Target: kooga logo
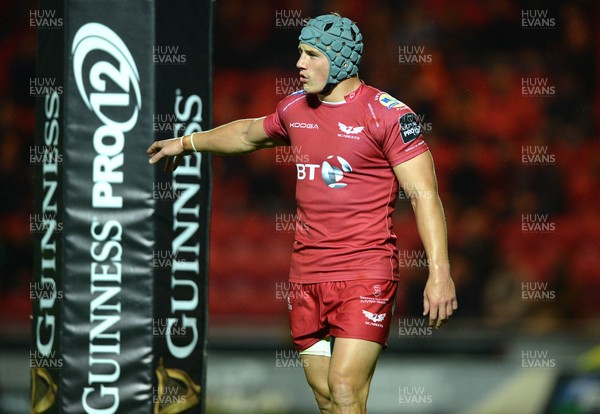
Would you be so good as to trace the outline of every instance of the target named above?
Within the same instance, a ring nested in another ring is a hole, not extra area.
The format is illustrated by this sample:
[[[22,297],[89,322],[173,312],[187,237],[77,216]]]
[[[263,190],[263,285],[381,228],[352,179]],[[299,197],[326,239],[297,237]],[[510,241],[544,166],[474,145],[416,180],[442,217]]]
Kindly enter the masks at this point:
[[[290,122],[289,125],[290,128],[310,129],[319,129],[319,128],[318,124],[309,123],[301,122]]]

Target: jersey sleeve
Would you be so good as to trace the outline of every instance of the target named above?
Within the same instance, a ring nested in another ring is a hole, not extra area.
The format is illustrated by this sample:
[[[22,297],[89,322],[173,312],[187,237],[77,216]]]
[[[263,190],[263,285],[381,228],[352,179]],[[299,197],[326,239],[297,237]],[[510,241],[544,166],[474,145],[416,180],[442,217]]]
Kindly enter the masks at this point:
[[[382,146],[383,152],[391,167],[403,163],[428,150],[428,146],[424,140],[422,132],[422,128],[418,117],[409,107],[404,105],[402,108],[383,109],[381,117],[385,125]]]
[[[276,111],[271,114],[266,116],[263,121],[263,128],[266,134],[270,137],[289,144],[290,141],[287,130],[285,128],[285,123],[282,117],[282,100],[277,106]]]

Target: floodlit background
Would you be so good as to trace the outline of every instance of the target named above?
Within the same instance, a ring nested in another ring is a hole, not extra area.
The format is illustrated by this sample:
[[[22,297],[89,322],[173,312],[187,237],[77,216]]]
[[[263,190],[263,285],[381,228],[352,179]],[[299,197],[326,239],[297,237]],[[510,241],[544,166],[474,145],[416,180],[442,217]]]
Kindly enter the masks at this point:
[[[600,290],[600,145],[598,133],[600,9],[595,1],[438,0],[402,1],[219,0],[215,2],[214,45],[214,126],[242,117],[256,117],[272,113],[279,99],[300,88],[296,67],[298,33],[308,18],[334,10],[358,23],[366,42],[359,74],[366,83],[383,90],[409,105],[419,117],[435,160],[441,196],[446,210],[452,270],[460,306],[449,325],[438,331],[428,329],[422,316],[422,291],[427,275],[427,264],[408,201],[401,193],[394,218],[402,269],[401,287],[388,350],[382,356],[372,384],[369,413],[539,413],[551,405],[575,410],[546,412],[600,412],[600,349]],[[308,413],[317,412],[296,354],[291,348],[284,295],[295,220],[294,199],[294,152],[282,147],[241,157],[213,159],[214,174],[210,262],[208,405],[210,413]],[[33,145],[35,122],[30,80],[35,77],[36,30],[28,24],[29,11],[36,8],[36,1],[2,1],[0,17],[0,378],[0,413],[28,412],[29,372],[29,333],[31,261],[32,168],[28,156]]]

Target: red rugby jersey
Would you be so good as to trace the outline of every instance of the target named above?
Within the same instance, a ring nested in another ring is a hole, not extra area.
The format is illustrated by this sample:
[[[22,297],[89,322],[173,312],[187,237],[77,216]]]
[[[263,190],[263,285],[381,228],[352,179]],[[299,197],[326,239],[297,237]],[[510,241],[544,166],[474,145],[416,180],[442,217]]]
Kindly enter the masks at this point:
[[[263,128],[269,136],[293,146],[296,159],[303,162],[296,164],[297,176],[296,192],[297,214],[296,232],[290,270],[290,282],[307,283],[362,279],[394,279],[398,277],[398,256],[391,218],[399,186],[391,168],[428,150],[417,117],[409,107],[388,94],[362,83],[358,89],[345,97],[345,101],[340,103],[321,102],[317,96],[300,91],[286,97],[278,104],[276,112],[264,118]]]

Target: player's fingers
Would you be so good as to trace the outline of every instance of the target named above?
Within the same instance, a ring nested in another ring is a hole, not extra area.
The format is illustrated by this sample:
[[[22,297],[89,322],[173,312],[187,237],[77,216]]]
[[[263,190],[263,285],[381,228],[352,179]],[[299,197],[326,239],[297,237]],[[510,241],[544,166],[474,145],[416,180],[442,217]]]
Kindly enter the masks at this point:
[[[439,328],[447,319],[446,307],[442,304],[437,306],[437,315],[436,328]]]
[[[151,155],[156,153],[157,151],[157,142],[155,142],[149,146],[147,150],[147,154]]]
[[[424,316],[428,314],[430,310],[430,306],[429,301],[426,295],[424,295],[423,304],[423,310],[424,308],[423,314]]]
[[[169,172],[172,171],[173,158],[174,157],[170,156],[165,157],[167,158],[165,163],[164,170],[165,172]]]
[[[183,159],[183,155],[178,155],[180,156],[176,156],[174,161],[172,170],[175,171],[177,168],[181,163]]]
[[[150,164],[154,164],[156,163],[165,156],[163,147],[164,147],[163,141],[158,141],[153,144],[150,147],[147,152],[151,157],[149,161]]]
[[[433,305],[430,305],[429,314],[429,326],[435,326],[437,322],[438,316],[438,310],[434,303]]]
[[[453,307],[453,303],[451,302],[446,305],[446,311],[447,319],[449,319],[452,315],[455,308]]]
[[[164,156],[161,152],[157,152],[149,159],[149,163],[151,164],[155,164]]]

